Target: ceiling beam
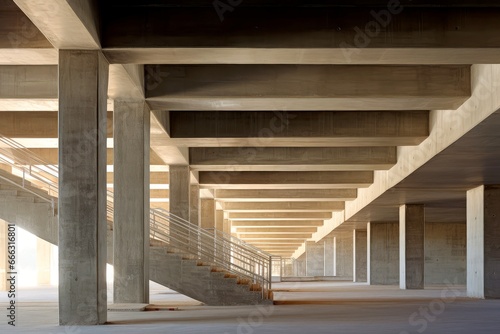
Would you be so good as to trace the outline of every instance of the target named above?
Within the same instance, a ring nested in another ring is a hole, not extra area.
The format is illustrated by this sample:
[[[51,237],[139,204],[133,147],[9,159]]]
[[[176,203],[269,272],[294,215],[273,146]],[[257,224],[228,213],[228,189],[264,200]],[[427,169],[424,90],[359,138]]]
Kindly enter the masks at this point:
[[[284,228],[289,227],[306,227],[313,226],[317,227],[322,226],[324,222],[321,220],[293,220],[285,221],[287,220],[273,221],[267,221],[245,220],[247,221],[241,220],[236,220],[231,222],[232,227],[258,228],[263,227],[280,227]]]
[[[267,189],[215,189],[215,199],[221,200],[227,203],[232,202],[286,202],[301,201],[299,202],[310,201],[316,202],[325,201],[347,201],[355,199],[357,196],[357,189],[295,189],[293,190]]]
[[[310,201],[308,202],[229,202],[221,204],[225,212],[315,212],[336,211],[340,211],[344,210],[344,202],[314,202]]]
[[[300,147],[263,147],[258,150],[230,147],[207,147],[203,148],[190,148],[189,152],[191,169],[207,171],[223,171],[229,169],[233,171],[316,171],[375,170],[386,170],[392,167],[397,161],[396,147],[310,147],[306,148]]]
[[[146,92],[147,100],[153,110],[324,110],[412,110],[456,109],[470,97],[470,66],[379,66],[279,65],[214,65],[180,66],[160,65],[161,73],[168,73],[168,80],[162,80],[155,88]]]
[[[320,172],[318,171],[310,172],[209,172],[201,171],[199,174],[199,182],[201,188],[226,189],[295,189],[299,188],[308,189],[357,188],[369,186],[373,181],[373,172],[365,171],[334,171]]]
[[[270,220],[274,221],[283,220],[322,220],[329,219],[333,216],[331,212],[282,212],[278,213],[268,212],[229,212],[228,219],[233,221],[242,220],[246,221],[251,220]]]

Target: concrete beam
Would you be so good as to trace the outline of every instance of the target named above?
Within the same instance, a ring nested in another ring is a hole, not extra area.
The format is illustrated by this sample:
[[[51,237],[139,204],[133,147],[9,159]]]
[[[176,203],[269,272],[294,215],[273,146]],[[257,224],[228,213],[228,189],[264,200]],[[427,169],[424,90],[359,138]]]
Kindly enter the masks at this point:
[[[232,221],[232,227],[244,227],[248,228],[253,227],[257,228],[264,227],[280,227],[284,228],[289,227],[304,227],[313,226],[318,227],[323,225],[323,220],[313,220],[305,221],[307,220],[299,221],[295,220],[271,221],[263,221],[247,220],[249,221],[241,220]]]
[[[179,66],[160,65],[161,72],[170,74],[169,80],[162,80],[154,90],[148,90],[146,96],[148,102],[154,110],[326,110],[402,110],[456,109],[470,97],[470,66],[368,66],[357,67],[353,66],[303,65],[213,65]]]
[[[87,49],[96,50],[100,48],[98,20],[96,2],[90,1],[81,1],[59,0],[55,2],[50,2],[34,0],[13,0],[19,7],[45,36],[54,47],[58,49]]]
[[[310,238],[312,234],[311,233],[293,234],[294,233],[288,234],[283,233],[275,234],[268,234],[262,235],[250,234],[246,234],[242,233],[244,234],[238,234],[241,239],[247,240],[264,239],[268,240],[279,239],[285,239],[289,240],[300,239],[306,239]]]
[[[111,62],[154,64],[164,63],[201,64],[211,63],[248,64],[425,64],[445,63],[468,64],[497,62],[499,43],[495,35],[499,25],[496,19],[500,14],[498,8],[473,8],[436,8],[435,1],[428,7],[411,8],[413,3],[395,1],[365,2],[360,6],[344,2],[342,7],[336,0],[334,5],[321,3],[316,6],[292,6],[254,5],[246,8],[244,3],[238,5],[237,11],[218,15],[212,7],[160,6],[149,8],[106,4],[103,38],[106,55]],[[415,36],[414,27],[419,27],[419,33]],[[221,16],[225,21],[221,25]]]
[[[332,65],[432,65],[492,64],[498,62],[498,56],[500,48],[469,48],[457,47],[444,49],[428,48],[350,48],[342,49],[320,48],[257,48],[191,48],[173,47],[171,48],[105,48],[103,51],[109,61],[114,64],[126,64],[130,63],[187,65],[192,64],[255,64],[268,65],[277,64]]]
[[[213,171],[224,171],[229,169],[233,171],[324,171],[367,170],[386,170],[392,167],[397,161],[396,147],[336,147],[324,148],[312,147],[308,148],[294,147],[275,147],[255,149],[226,147],[222,148],[216,147],[208,148],[189,148],[190,165],[194,170]]]
[[[284,212],[280,213],[266,212],[253,212],[249,213],[245,212],[230,212],[228,218],[233,221],[242,220],[269,220],[273,221],[284,220],[322,220],[331,218],[331,212]]]
[[[282,228],[237,228],[237,233],[256,234],[261,234],[266,235],[264,234],[283,233],[290,233],[288,234],[296,233],[300,234],[301,233],[312,233],[316,232],[316,228],[314,227],[303,227],[293,228],[289,227],[285,230]]]
[[[336,211],[340,211],[344,209],[344,202],[268,202],[270,203],[262,202],[230,202],[226,203],[223,203],[223,209],[227,212],[315,212]]]
[[[0,39],[0,61],[3,61],[4,51],[8,51],[10,49],[21,52],[22,49],[33,50],[41,49],[43,50],[52,49],[55,53],[55,64],[57,64],[57,52],[52,46],[46,38],[27,16],[11,1],[2,1],[0,13],[0,36],[3,36]]]
[[[350,146],[354,147],[367,146],[395,146],[416,145],[423,141],[429,134],[429,113],[425,111],[271,111],[218,111],[209,112],[197,111],[186,112],[182,111],[164,112],[163,126],[168,130],[171,143],[193,147],[232,147],[251,146],[252,148],[239,149],[240,154],[251,157],[257,157],[262,151],[259,147],[335,147]]]
[[[309,201],[313,202],[332,201],[347,201],[355,199],[357,195],[357,189],[295,189],[292,191],[288,190],[270,189],[215,189],[215,198],[219,200],[223,200],[226,204],[232,202],[302,202]]]
[[[181,148],[174,146],[168,142],[169,135],[164,125],[164,116],[160,113],[153,111],[151,114],[151,145],[156,154],[168,165],[189,165],[188,148],[186,147]]]
[[[218,189],[224,188],[227,189],[295,189],[297,188],[310,189],[354,188],[367,187],[373,182],[373,172],[358,171],[350,172],[346,171],[308,172],[302,172],[298,173],[294,172],[202,172],[199,173],[200,187]]]

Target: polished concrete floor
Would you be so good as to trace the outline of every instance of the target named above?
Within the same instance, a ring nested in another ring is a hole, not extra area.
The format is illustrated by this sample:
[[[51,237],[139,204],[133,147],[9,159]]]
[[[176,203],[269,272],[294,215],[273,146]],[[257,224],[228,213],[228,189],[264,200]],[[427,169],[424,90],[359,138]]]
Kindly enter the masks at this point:
[[[115,333],[119,334],[136,333],[202,333],[206,334],[299,333],[382,333],[386,334],[431,333],[500,333],[500,300],[473,300],[464,297],[464,287],[445,286],[428,288],[422,291],[403,291],[395,286],[371,286],[346,282],[304,282],[300,283],[279,283],[274,285],[276,305],[269,306],[214,307],[205,306],[196,301],[154,284],[151,287],[151,306],[147,312],[108,312],[109,324],[103,326],[79,327],[57,327],[57,288],[19,289],[17,327],[7,326],[5,314],[0,325],[0,333],[49,333],[54,334]],[[7,296],[3,292],[0,298],[1,308],[6,315]]]

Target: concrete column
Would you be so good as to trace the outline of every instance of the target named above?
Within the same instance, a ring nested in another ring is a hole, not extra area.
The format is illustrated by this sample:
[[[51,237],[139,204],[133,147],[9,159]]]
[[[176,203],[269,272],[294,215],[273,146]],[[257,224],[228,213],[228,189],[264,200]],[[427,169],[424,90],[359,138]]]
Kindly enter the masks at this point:
[[[500,281],[499,277],[500,267],[500,246],[500,204],[500,185],[494,185],[490,186],[481,186],[467,191],[467,293],[468,297],[479,298],[496,299],[500,298]]]
[[[200,219],[201,223],[201,227],[205,229],[215,228],[215,203],[214,199],[206,198],[202,198],[200,202],[201,202],[201,215]]]
[[[302,254],[299,258],[297,258],[294,264],[295,264],[294,272],[296,273],[297,277],[303,277],[307,276],[306,269],[306,254]]]
[[[36,257],[37,275],[37,283],[42,286],[51,284],[51,261],[52,245],[44,240],[37,237]]]
[[[200,226],[200,198],[199,196],[200,192],[199,185],[197,184],[193,184],[191,185],[190,186],[190,193],[189,198],[190,202],[190,206],[189,221],[193,224],[199,226]]]
[[[59,237],[59,324],[64,325],[93,325],[106,323],[107,317],[106,262],[107,255],[106,244],[107,219],[106,214],[106,162],[108,69],[109,65],[100,51],[91,51],[59,50]]]
[[[133,102],[115,101],[113,122],[114,126],[114,227],[113,231],[114,247],[113,255],[114,271],[114,303],[149,303],[149,243],[150,175],[149,171],[150,133],[150,111],[143,101]]]
[[[325,271],[324,270],[325,265],[324,248],[324,241],[317,242],[311,241],[306,241],[306,276],[324,276]]]
[[[335,238],[333,237],[326,237],[324,240],[324,256],[325,266],[324,264],[325,269],[324,276],[335,276],[335,261],[334,257],[335,253],[334,247],[335,249]]]
[[[348,232],[341,232],[336,235],[336,276],[344,278],[350,280],[353,276],[353,245],[352,241],[353,237],[353,233],[350,231]]]
[[[223,210],[216,210],[215,215],[215,229],[223,232],[224,228],[224,214]]]
[[[190,220],[190,188],[190,173],[189,166],[171,165],[169,168],[169,190],[170,196],[169,200],[170,212],[175,215],[180,217],[186,220]]]
[[[402,205],[400,209],[399,234],[400,239],[399,244],[400,253],[399,258],[400,264],[399,268],[400,272],[400,278],[399,280],[401,289],[424,289],[424,283],[425,256],[424,251],[425,223],[425,209],[424,205]]]
[[[367,280],[370,285],[396,285],[399,281],[399,223],[367,223],[367,248],[368,252],[367,259]]]
[[[367,282],[367,231],[355,229],[353,232],[353,282]]]
[[[7,291],[7,283],[6,278],[7,280],[8,258],[8,254],[7,250],[8,242],[8,230],[7,223],[0,219],[0,291]]]
[[[223,229],[224,233],[229,234],[230,236],[231,232],[231,221],[228,219],[224,219],[223,225]]]

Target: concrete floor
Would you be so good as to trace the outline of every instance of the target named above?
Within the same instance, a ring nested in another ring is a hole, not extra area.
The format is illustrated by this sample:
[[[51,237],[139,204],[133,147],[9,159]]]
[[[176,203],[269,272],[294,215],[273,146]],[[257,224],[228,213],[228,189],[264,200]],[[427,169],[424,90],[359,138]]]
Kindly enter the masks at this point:
[[[500,300],[472,300],[464,297],[464,287],[432,287],[422,291],[403,291],[395,286],[371,286],[346,282],[304,282],[300,283],[275,283],[277,306],[215,307],[204,306],[196,301],[156,285],[151,285],[151,302],[158,311],[136,312],[108,312],[109,325],[95,327],[57,327],[57,289],[52,287],[41,289],[19,289],[17,327],[7,326],[4,319],[0,325],[0,333],[59,333],[63,334],[104,333],[215,333],[220,334],[283,333],[394,333],[398,334],[419,333],[498,333],[500,329],[500,319],[498,315]],[[0,297],[1,309],[5,310],[7,299],[4,293]]]

